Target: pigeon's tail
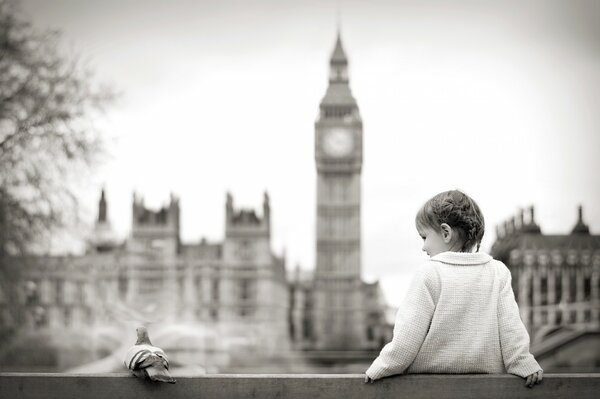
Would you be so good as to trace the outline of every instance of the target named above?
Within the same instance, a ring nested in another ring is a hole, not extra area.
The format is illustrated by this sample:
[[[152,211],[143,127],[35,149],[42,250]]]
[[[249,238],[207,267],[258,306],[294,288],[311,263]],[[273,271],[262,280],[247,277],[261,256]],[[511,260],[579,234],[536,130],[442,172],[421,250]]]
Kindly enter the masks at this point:
[[[176,380],[172,377],[167,369],[162,366],[157,367],[153,366],[144,369],[148,376],[151,380],[156,381],[165,382],[175,384]]]
[[[140,364],[140,368],[144,370],[149,378],[154,381],[166,382],[171,383],[176,383],[176,381],[170,374],[168,370],[168,362],[164,359],[156,355],[150,355]]]

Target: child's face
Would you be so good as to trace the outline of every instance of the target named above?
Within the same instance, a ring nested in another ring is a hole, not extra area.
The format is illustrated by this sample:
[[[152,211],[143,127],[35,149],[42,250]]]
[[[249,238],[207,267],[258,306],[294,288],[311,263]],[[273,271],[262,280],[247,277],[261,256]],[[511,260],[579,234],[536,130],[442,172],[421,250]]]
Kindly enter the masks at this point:
[[[416,226],[419,234],[423,240],[423,245],[422,250],[427,253],[428,256],[432,257],[440,253],[444,252],[449,251],[451,246],[444,239],[440,231],[428,227]]]

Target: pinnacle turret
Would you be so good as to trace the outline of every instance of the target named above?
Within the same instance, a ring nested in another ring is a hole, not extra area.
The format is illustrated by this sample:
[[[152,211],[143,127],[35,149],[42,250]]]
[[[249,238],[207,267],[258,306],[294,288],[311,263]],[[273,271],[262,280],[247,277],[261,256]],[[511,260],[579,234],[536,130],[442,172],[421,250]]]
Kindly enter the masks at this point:
[[[101,193],[101,199],[100,197],[99,203],[98,216],[97,223],[106,223],[107,221],[107,204],[105,194],[105,190],[106,189],[102,188]]]
[[[91,238],[89,243],[92,250],[99,252],[108,251],[114,249],[117,245],[117,241],[108,216],[108,209],[105,189],[103,186],[100,196],[98,210],[98,215]]]
[[[581,205],[579,205],[578,208],[578,219],[576,224],[572,230],[571,234],[585,234],[589,235],[590,233],[589,228],[583,221],[583,209]]]

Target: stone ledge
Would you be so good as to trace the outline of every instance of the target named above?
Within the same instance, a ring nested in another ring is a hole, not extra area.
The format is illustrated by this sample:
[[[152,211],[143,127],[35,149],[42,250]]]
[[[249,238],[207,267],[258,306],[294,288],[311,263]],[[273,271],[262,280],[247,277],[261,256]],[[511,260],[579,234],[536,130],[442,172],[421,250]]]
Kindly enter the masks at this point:
[[[544,376],[543,382],[532,389],[524,387],[524,379],[510,375],[411,375],[390,377],[371,384],[363,384],[364,376],[355,374],[342,375],[322,374],[282,374],[272,375],[260,374],[226,375],[221,374],[196,377],[179,377],[176,385],[156,383],[136,378],[127,374],[80,375],[67,374],[0,373],[0,398],[83,398],[87,399],[104,398],[156,398],[160,397],[205,399],[258,398],[341,398],[345,399],[395,397],[406,399],[415,398],[526,398],[559,398],[596,399],[600,390],[600,374],[549,374]]]

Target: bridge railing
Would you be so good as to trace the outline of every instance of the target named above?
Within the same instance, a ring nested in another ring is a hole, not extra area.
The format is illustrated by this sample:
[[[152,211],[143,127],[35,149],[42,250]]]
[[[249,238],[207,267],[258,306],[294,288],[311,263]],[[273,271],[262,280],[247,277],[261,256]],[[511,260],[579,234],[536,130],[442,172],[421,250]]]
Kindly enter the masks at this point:
[[[512,399],[559,398],[596,399],[600,397],[600,374],[546,374],[542,383],[531,389],[524,386],[524,380],[511,375],[411,375],[390,377],[371,384],[364,384],[362,375],[301,374],[289,375],[284,374],[274,375],[257,374],[249,375],[212,375],[178,378],[177,384],[158,383],[140,379],[124,374],[80,375],[64,374],[0,373],[0,398],[12,399],[25,398],[83,398],[87,399],[104,398],[192,398],[196,399],[271,398],[291,399],[310,398],[401,398],[405,399],[418,398],[508,398]]]

